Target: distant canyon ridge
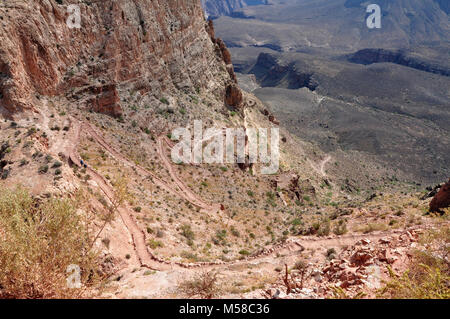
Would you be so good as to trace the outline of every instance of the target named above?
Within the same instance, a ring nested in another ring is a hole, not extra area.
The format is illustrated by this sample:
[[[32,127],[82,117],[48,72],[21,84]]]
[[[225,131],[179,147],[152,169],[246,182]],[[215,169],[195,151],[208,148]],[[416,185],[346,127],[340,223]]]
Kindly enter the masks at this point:
[[[214,18],[225,15],[232,15],[233,12],[239,9],[249,6],[270,4],[270,0],[202,0],[202,4],[204,8],[206,15],[211,18]]]

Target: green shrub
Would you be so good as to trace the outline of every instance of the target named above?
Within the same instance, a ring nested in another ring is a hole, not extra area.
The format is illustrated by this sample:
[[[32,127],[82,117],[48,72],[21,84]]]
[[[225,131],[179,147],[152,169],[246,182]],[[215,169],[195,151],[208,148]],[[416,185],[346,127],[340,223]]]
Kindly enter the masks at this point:
[[[242,250],[240,250],[239,253],[240,254],[244,256],[246,256],[250,255],[250,252],[244,249]]]
[[[24,166],[28,164],[29,162],[25,159],[21,159],[20,164],[20,166]]]
[[[155,249],[164,247],[163,243],[161,241],[153,240],[155,239],[151,239],[148,241],[148,245],[149,245],[151,249]]]
[[[56,161],[52,166],[52,168],[58,168],[62,166],[62,163],[58,161]]]
[[[416,249],[413,253],[408,270],[399,275],[395,274],[389,266],[388,268],[390,279],[384,282],[384,287],[379,290],[378,297],[384,298],[407,299],[450,299],[450,265],[447,258],[449,249],[450,239],[450,228],[445,226],[438,231],[431,230],[424,233],[420,239],[420,243],[428,247],[424,250]]]
[[[423,268],[423,274],[418,277],[411,274],[410,270],[406,271],[400,276],[396,275],[388,265],[388,269],[390,274],[390,279],[380,291],[378,296],[388,296],[394,299],[450,299],[450,289],[448,284],[450,280],[450,276],[448,274],[442,273],[441,269],[428,266],[420,263],[419,267]]]
[[[185,237],[185,238],[189,240],[193,240],[195,239],[195,235],[191,228],[191,226],[187,224],[184,224],[181,228],[181,235]]]
[[[39,167],[38,172],[39,174],[43,174],[47,173],[49,168],[48,165],[43,165]]]

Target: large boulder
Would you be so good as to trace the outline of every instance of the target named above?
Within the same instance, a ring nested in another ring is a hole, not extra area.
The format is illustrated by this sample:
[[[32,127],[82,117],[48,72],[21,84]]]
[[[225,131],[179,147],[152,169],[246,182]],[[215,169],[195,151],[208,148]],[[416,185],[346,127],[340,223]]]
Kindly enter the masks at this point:
[[[442,209],[450,207],[450,178],[449,181],[443,186],[441,188],[437,194],[434,197],[430,203],[430,211],[433,212],[438,212],[442,213]]]

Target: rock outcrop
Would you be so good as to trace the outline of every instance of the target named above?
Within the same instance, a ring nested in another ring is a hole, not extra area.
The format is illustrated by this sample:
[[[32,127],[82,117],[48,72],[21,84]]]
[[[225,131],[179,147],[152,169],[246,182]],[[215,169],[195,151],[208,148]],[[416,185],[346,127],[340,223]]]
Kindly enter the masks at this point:
[[[235,83],[228,85],[226,89],[225,100],[226,105],[232,108],[237,110],[241,108],[243,99],[243,97],[242,93],[240,89]]]
[[[214,25],[212,20],[209,20],[206,29],[210,37],[212,42],[216,45],[216,55],[220,57],[226,65],[227,72],[228,72],[232,80],[236,83],[237,83],[237,79],[232,62],[231,58],[231,54],[225,44],[223,40],[215,37],[215,32]]]
[[[116,117],[120,117],[123,112],[120,106],[120,101],[118,92],[115,84],[111,84],[106,86],[94,87],[90,88],[91,92],[97,97],[90,99],[89,103],[91,106],[93,111],[109,115]]]
[[[225,93],[227,79],[220,81],[217,75],[223,73],[223,62],[230,65],[231,61],[222,42],[213,43],[205,27],[205,21],[200,0],[137,1],[133,0],[99,1],[84,3],[73,0],[65,0],[62,5],[53,0],[11,1],[0,3],[0,111],[8,116],[20,111],[36,109],[36,100],[40,95],[49,96],[63,95],[78,96],[80,92],[90,92],[95,96],[86,98],[86,108],[120,117],[122,92],[138,92],[143,96],[154,96],[158,101],[163,92],[174,90],[194,91],[199,88],[206,88]],[[68,8],[72,3],[80,7],[81,28],[70,28],[67,21],[70,16]],[[227,81],[234,81],[233,73],[229,71],[232,78]],[[217,50],[221,52],[222,57],[217,55]]]
[[[434,197],[430,203],[430,211],[433,212],[441,212],[442,209],[450,207],[450,178],[449,181],[441,187],[439,191]]]

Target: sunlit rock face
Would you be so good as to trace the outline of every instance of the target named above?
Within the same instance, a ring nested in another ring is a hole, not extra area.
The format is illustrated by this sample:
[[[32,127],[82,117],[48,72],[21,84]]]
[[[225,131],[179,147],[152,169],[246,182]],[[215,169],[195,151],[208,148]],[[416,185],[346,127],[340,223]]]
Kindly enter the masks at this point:
[[[94,96],[89,101],[96,111],[120,116],[120,93],[124,87],[146,95],[157,95],[170,90],[192,90],[196,88],[217,86],[224,91],[227,83],[217,83],[217,75],[224,66],[223,58],[217,56],[215,45],[206,31],[206,23],[200,0],[139,0],[98,1],[87,4],[72,0],[64,0],[61,5],[54,0],[8,2],[0,4],[0,111],[9,114],[34,109],[38,95],[56,96],[75,91],[89,92]],[[80,28],[71,28],[67,22],[73,13],[67,9],[70,4],[78,4],[81,18]]]

